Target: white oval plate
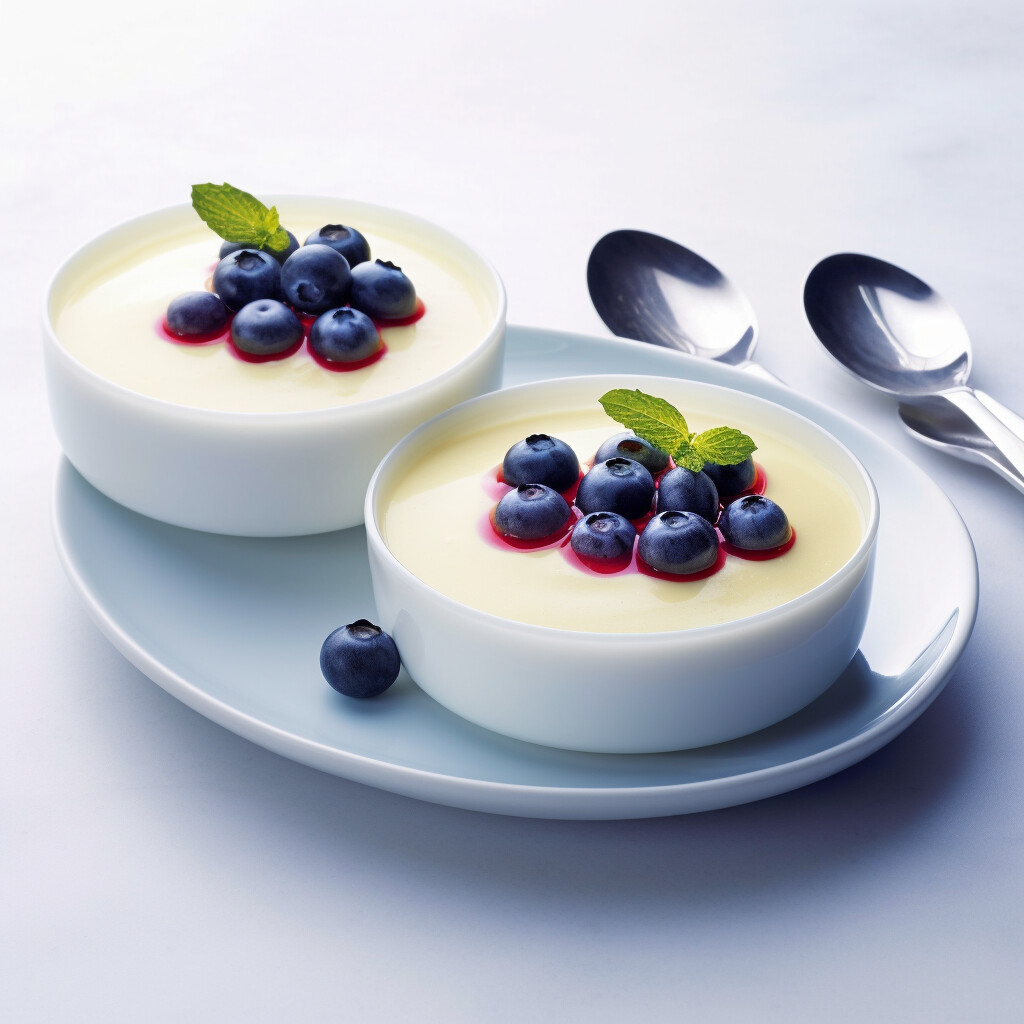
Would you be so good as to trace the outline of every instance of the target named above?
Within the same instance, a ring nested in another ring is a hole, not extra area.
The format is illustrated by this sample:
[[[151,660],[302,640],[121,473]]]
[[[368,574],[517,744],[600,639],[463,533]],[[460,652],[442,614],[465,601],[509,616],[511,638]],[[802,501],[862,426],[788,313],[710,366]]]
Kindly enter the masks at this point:
[[[55,484],[54,525],[57,548],[67,573],[101,630],[127,659],[171,694],[213,721],[277,753],[334,774],[413,797],[478,810],[537,817],[610,819],[668,815],[725,807],[785,792],[835,773],[878,750],[922,713],[946,683],[969,639],[978,606],[977,563],[971,538],[955,509],[937,486],[908,460],[845,418],[779,385],[725,366],[635,342],[509,327],[504,383],[588,373],[651,373],[708,381],[767,397],[814,419],[848,445],[869,469],[879,491],[881,516],[873,603],[861,649],[844,675],[814,704],[770,729],[718,746],[666,754],[602,755],[562,751],[507,739],[463,721],[427,697],[404,673],[383,697],[363,702],[345,699],[326,686],[317,667],[321,641],[337,625],[374,614],[363,528],[310,537],[261,539],[228,537],[171,527],[128,511],[95,491],[64,460]]]

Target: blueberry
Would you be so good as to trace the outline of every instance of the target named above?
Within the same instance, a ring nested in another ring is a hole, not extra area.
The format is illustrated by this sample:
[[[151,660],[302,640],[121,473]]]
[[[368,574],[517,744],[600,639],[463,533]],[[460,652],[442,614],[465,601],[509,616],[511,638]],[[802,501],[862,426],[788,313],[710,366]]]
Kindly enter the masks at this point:
[[[272,299],[260,299],[243,306],[232,321],[231,334],[232,340],[237,348],[252,355],[267,356],[281,353],[296,345],[302,337],[303,327],[295,313],[282,302]]]
[[[715,484],[720,498],[731,497],[748,489],[755,483],[757,471],[752,458],[748,458],[742,462],[729,465],[721,465],[714,463],[705,463],[703,470],[712,480]]]
[[[522,540],[538,540],[552,535],[564,527],[570,515],[569,506],[559,492],[547,486],[534,484],[519,486],[505,494],[498,503],[493,514],[494,527],[501,536]]]
[[[413,284],[400,268],[388,261],[377,260],[360,264],[352,270],[352,288],[351,305],[375,319],[396,319],[410,316],[416,311],[416,293]]]
[[[310,343],[315,352],[326,361],[345,363],[367,359],[379,350],[382,342],[376,326],[368,316],[348,307],[341,307],[322,314],[313,324],[310,333]]]
[[[640,463],[654,475],[658,474],[668,467],[669,455],[644,439],[637,436],[631,431],[624,431],[609,438],[599,448],[595,457],[595,462],[602,462],[615,457],[627,458]]]
[[[288,230],[288,245],[282,251],[276,251],[269,248],[261,250],[276,259],[280,265],[299,247],[298,239]],[[224,241],[220,247],[219,258],[223,258],[231,253],[249,247],[245,243]]]
[[[641,535],[638,544],[638,555],[647,565],[656,570],[676,574],[689,574],[699,572],[714,565],[718,556],[718,537],[713,527],[702,517],[694,513],[679,511],[669,511],[658,514],[650,520]]]
[[[747,495],[725,506],[720,519],[719,526],[725,539],[735,547],[747,550],[768,550],[786,543],[791,537],[791,528],[786,514],[774,501],[761,495]]]
[[[311,314],[320,314],[345,304],[348,299],[352,280],[348,262],[340,253],[326,245],[315,244],[301,247],[289,256],[281,268],[281,282],[286,300],[298,310]]]
[[[574,552],[582,557],[602,561],[611,561],[624,558],[631,555],[636,532],[631,522],[622,516],[615,513],[602,511],[587,515],[575,525],[571,538],[571,546]]]
[[[531,435],[511,447],[505,455],[502,466],[503,481],[512,486],[523,484],[542,484],[561,492],[573,486],[579,478],[580,468],[576,453],[564,442],[545,433]]]
[[[193,291],[177,297],[168,305],[166,316],[167,327],[174,334],[182,338],[198,337],[216,333],[223,329],[229,318],[229,311],[219,296],[207,291]]]
[[[213,287],[229,310],[237,311],[250,302],[266,298],[276,299],[280,297],[282,268],[272,257],[259,250],[241,249],[224,257],[218,264],[213,274]]]
[[[654,481],[649,471],[639,463],[629,459],[616,457],[597,464],[581,479],[575,502],[584,514],[601,511],[613,512],[630,519],[640,518],[649,512],[655,493]]]
[[[393,637],[363,618],[333,631],[323,643],[320,654],[320,668],[327,682],[338,692],[350,697],[365,698],[377,696],[389,688],[395,681],[400,671],[400,659]]]
[[[325,244],[339,252],[346,260],[352,268],[370,259],[370,249],[368,241],[360,232],[353,228],[338,224],[328,224],[307,236],[304,245]]]
[[[683,511],[696,513],[713,525],[717,519],[719,511],[719,497],[715,484],[705,472],[694,472],[684,467],[676,467],[670,471],[661,479],[658,491],[657,508],[658,512],[669,511]]]

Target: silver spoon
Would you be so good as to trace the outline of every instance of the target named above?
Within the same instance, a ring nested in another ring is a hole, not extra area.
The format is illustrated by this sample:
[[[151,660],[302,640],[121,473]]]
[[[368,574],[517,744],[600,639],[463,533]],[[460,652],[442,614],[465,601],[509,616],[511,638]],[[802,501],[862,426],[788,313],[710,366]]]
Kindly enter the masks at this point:
[[[896,266],[865,255],[842,253],[825,258],[811,272],[804,287],[804,306],[810,324],[827,351],[846,371],[880,390],[903,399],[899,411],[905,426],[920,440],[966,460],[986,465],[1024,492],[1024,420],[991,397],[967,386],[972,357],[968,333],[954,308],[924,282]]]
[[[758,328],[754,310],[744,294],[712,264],[691,250],[657,235],[635,230],[617,230],[606,235],[595,244],[588,261],[587,276],[590,297],[601,319],[616,336],[644,341],[736,366],[778,380],[750,358],[757,342]]]
[[[601,318],[614,334],[678,349],[692,355],[724,361],[777,381],[776,376],[750,360],[757,338],[757,324],[750,302],[718,269],[691,250],[659,236],[633,229],[609,233],[593,247],[587,273],[591,298]],[[925,368],[925,393],[900,404],[900,415],[906,428],[923,442],[961,458],[987,466],[1024,491],[1024,477],[1019,460],[1010,457],[1024,435],[1024,420],[992,399],[958,384],[954,390],[942,390],[945,373],[934,373],[941,360]],[[944,327],[935,335],[952,354],[944,362],[954,365],[965,381],[971,358],[966,333],[955,312],[923,283],[891,266],[903,279],[904,290],[930,303],[929,311]],[[869,365],[862,361],[855,368],[841,361],[854,375],[867,380]],[[902,375],[900,387],[911,387],[922,379],[912,372]],[[825,301],[816,288],[812,303],[824,309]],[[859,291],[856,301],[846,303],[856,308],[866,305]],[[960,407],[963,401],[973,408],[971,416]],[[909,359],[896,367],[905,371],[912,365]],[[984,407],[980,412],[973,398]]]

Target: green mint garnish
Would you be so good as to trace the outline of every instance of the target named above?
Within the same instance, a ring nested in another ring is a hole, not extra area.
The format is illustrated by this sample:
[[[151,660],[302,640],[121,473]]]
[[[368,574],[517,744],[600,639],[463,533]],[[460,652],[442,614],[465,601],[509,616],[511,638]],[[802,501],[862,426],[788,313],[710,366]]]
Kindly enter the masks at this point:
[[[668,401],[636,390],[613,389],[598,400],[608,415],[656,447],[671,455],[676,464],[699,473],[706,461],[728,466],[742,462],[756,450],[756,446],[750,437],[735,428],[716,427],[695,435],[690,433],[683,415]]]
[[[206,183],[193,185],[191,195],[193,207],[202,220],[224,240],[259,249],[269,249],[279,253],[288,246],[288,235],[280,225],[277,207],[268,207],[255,197],[226,183],[219,185]]]

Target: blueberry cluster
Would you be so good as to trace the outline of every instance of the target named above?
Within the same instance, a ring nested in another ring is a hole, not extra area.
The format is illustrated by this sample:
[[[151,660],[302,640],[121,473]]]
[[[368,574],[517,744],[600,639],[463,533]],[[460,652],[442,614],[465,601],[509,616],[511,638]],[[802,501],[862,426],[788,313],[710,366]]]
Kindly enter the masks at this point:
[[[368,359],[380,350],[382,341],[375,321],[397,320],[413,316],[418,308],[415,286],[399,267],[388,261],[371,261],[368,240],[354,228],[330,223],[310,235],[303,245],[288,231],[289,245],[282,251],[259,250],[228,241],[222,244],[210,291],[196,291],[177,297],[167,307],[166,322],[169,332],[187,341],[215,335],[231,323],[231,338],[237,350],[257,358],[280,356],[299,345],[305,331],[300,316],[314,318],[309,337],[311,349],[325,362],[335,364],[355,363]]]
[[[570,547],[584,562],[608,572],[628,565],[635,545],[639,560],[653,570],[674,575],[692,575],[714,567],[719,557],[720,537],[740,552],[769,552],[786,544],[793,534],[785,513],[774,501],[759,494],[748,494],[758,477],[752,458],[735,465],[706,464],[699,473],[679,466],[670,468],[669,455],[629,431],[612,436],[598,448],[593,467],[581,477],[577,456],[565,442],[545,434],[533,434],[509,448],[502,465],[503,480],[514,488],[503,496],[492,513],[493,528],[504,538],[515,541],[544,541],[571,527]],[[581,517],[574,519],[566,494],[579,481],[573,501]]]

